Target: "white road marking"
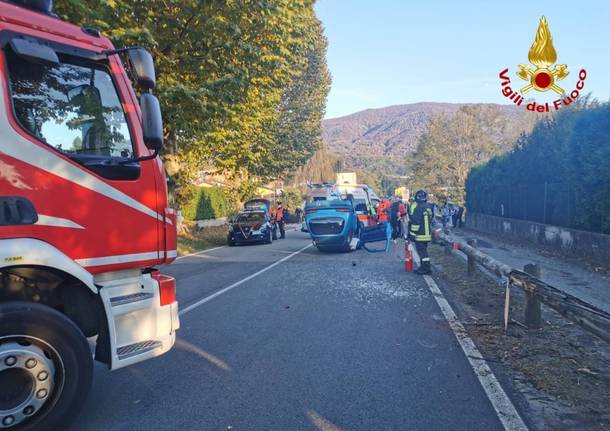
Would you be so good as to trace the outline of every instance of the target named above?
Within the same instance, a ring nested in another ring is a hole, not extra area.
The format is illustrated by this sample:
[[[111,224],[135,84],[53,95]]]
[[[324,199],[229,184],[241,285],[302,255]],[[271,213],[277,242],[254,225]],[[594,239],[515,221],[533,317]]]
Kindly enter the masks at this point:
[[[191,253],[183,255],[180,256],[175,259],[176,261],[186,257],[198,255],[206,253],[219,249],[225,248],[228,246],[224,245],[222,246],[220,246],[203,250],[201,251]]]
[[[459,320],[457,316],[435,282],[431,277],[426,275],[424,278],[438,305],[446,319],[480,383],[483,388],[506,431],[528,431],[527,427],[514,406],[506,394],[485,360]]]
[[[309,244],[304,247],[279,260],[256,272],[224,288],[192,304],[179,311],[180,316],[193,310],[215,298],[262,274],[276,266],[286,261],[299,254],[313,245]]]

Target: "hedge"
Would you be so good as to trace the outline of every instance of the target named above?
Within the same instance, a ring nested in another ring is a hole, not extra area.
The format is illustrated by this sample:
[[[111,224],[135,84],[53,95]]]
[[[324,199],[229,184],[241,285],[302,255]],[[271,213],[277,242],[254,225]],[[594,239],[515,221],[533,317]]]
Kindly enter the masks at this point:
[[[182,209],[182,214],[185,219],[190,220],[199,220],[220,218],[228,215],[228,200],[222,188],[218,187],[198,187],[192,199],[185,204]]]
[[[569,227],[608,234],[610,230],[610,140],[610,104],[595,105],[562,110],[551,119],[542,119],[529,135],[522,137],[513,151],[472,170],[466,182],[466,203],[468,211]]]

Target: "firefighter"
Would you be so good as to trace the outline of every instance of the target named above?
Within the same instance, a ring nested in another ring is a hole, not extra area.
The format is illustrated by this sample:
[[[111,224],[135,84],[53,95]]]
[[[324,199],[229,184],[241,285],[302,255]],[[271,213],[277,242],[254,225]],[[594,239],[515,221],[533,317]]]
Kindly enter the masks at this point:
[[[420,258],[421,264],[419,268],[415,271],[418,275],[431,274],[430,260],[427,249],[428,245],[432,238],[431,229],[433,214],[432,206],[427,203],[427,193],[423,190],[418,190],[415,195],[415,203],[409,207],[409,238],[414,241],[416,250]]]
[[[284,219],[285,211],[282,202],[278,201],[277,204],[277,209],[276,207],[274,218],[280,232],[280,239],[284,239],[285,237],[285,223]]]

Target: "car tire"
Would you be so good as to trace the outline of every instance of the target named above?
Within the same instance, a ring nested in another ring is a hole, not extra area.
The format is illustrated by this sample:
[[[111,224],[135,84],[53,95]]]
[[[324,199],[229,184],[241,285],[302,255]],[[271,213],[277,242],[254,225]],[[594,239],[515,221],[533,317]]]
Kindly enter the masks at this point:
[[[0,359],[4,376],[0,381],[3,387],[23,387],[23,391],[10,394],[4,398],[4,410],[0,412],[0,421],[4,421],[5,429],[17,431],[48,431],[64,429],[76,418],[86,399],[92,383],[93,367],[92,353],[84,335],[72,320],[56,310],[44,305],[26,302],[7,302],[0,305]],[[6,420],[13,421],[13,426],[7,426]],[[14,406],[8,400],[13,395]]]
[[[350,250],[351,252],[351,247],[350,245],[353,238],[354,234],[352,230],[350,230],[346,238],[346,242],[344,246],[345,251],[349,252]]]
[[[272,230],[272,240],[276,240],[278,239],[277,234],[277,225],[274,224],[274,226]]]
[[[272,244],[273,240],[273,235],[271,231],[271,230],[266,231],[268,232],[267,237],[264,242],[266,243],[264,244]]]

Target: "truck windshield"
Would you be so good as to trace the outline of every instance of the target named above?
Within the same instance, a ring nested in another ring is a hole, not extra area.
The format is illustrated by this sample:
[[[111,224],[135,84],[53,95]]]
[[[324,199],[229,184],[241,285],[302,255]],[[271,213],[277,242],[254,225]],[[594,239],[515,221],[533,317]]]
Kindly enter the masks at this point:
[[[97,63],[75,60],[70,57],[60,55],[60,65],[44,65],[25,60],[15,54],[11,49],[7,48],[5,52],[8,68],[12,101],[16,119],[25,130],[39,139],[58,150],[69,155],[88,155],[129,158],[134,156],[130,133],[120,100],[110,74],[104,66]]]

